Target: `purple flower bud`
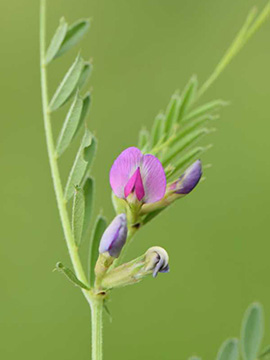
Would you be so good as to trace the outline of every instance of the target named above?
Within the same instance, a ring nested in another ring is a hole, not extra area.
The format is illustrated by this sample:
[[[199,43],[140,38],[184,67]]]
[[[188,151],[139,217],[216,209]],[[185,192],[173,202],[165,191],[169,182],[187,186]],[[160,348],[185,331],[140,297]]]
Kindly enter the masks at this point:
[[[120,214],[114,218],[114,219],[104,232],[100,242],[99,251],[101,253],[109,252],[110,256],[115,258],[119,257],[120,253],[122,249],[125,244],[127,236],[127,219],[125,214]]]
[[[180,176],[178,180],[173,183],[170,187],[170,190],[174,190],[175,193],[180,194],[187,194],[189,193],[195,188],[199,181],[202,175],[202,171],[201,162],[202,161],[198,160],[192,164],[184,173],[184,174]]]
[[[146,270],[150,270],[153,271],[153,277],[155,278],[158,274],[160,272],[165,273],[169,272],[169,257],[165,249],[156,246],[149,249],[146,253],[146,260],[148,264],[147,265]]]

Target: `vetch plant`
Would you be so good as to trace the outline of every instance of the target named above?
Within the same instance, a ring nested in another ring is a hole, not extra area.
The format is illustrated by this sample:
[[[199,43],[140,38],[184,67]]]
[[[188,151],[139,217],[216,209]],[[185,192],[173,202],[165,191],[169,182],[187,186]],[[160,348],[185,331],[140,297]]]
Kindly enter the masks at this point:
[[[137,283],[147,276],[157,277],[158,273],[167,273],[169,269],[169,257],[166,251],[158,246],[151,247],[142,255],[127,263],[123,262],[123,256],[135,234],[177,200],[189,194],[199,183],[202,178],[203,167],[199,157],[211,146],[197,146],[197,142],[204,136],[212,132],[208,125],[217,118],[219,109],[228,103],[218,99],[197,106],[198,100],[213,83],[232,59],[262,24],[270,14],[270,4],[257,16],[255,8],[250,13],[242,28],[214,71],[205,83],[199,88],[197,76],[192,76],[182,93],[176,92],[172,97],[165,111],[157,115],[150,131],[144,129],[140,132],[138,146],[125,149],[115,160],[110,170],[109,179],[112,190],[112,201],[116,214],[108,226],[104,216],[98,215],[92,230],[89,225],[92,215],[95,183],[90,174],[97,147],[97,140],[85,125],[91,102],[92,93],[83,91],[92,71],[92,64],[84,60],[79,53],[75,58],[53,95],[49,98],[47,75],[49,65],[76,46],[91,26],[89,20],[80,20],[69,26],[63,17],[48,46],[46,42],[46,0],[41,0],[40,17],[40,63],[43,113],[48,153],[55,194],[65,238],[73,269],[59,262],[55,267],[80,289],[89,304],[92,314],[92,360],[102,360],[102,316],[106,299],[111,296],[111,290]],[[242,348],[244,360],[255,360],[260,342],[259,324],[260,306],[255,304],[249,311],[243,332]],[[64,186],[60,176],[59,163],[62,155],[79,135],[81,142]],[[224,344],[218,355],[219,360],[236,360],[238,356],[238,348],[236,340],[230,340]],[[68,109],[56,142],[54,138],[51,119],[55,111],[64,106]],[[88,272],[84,269],[79,252],[81,241],[89,241],[89,251]],[[71,212],[68,205],[72,201]]]

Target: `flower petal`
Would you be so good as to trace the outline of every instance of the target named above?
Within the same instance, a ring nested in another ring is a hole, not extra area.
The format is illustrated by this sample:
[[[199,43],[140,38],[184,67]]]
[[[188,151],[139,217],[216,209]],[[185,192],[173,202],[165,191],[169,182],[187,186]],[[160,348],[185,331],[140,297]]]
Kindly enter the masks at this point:
[[[120,198],[124,198],[125,196],[124,191],[125,187],[130,179],[130,178],[134,173],[139,166],[140,168],[140,163],[143,156],[141,152],[138,148],[134,147],[130,147],[123,151],[117,158],[114,162],[110,171],[110,184],[115,195]]]
[[[143,156],[140,171],[141,169],[141,175],[142,177],[145,194],[143,201],[146,203],[151,203],[156,202],[160,200],[164,197],[166,190],[166,176],[163,167],[161,163],[155,156],[148,154]]]
[[[127,184],[124,189],[124,194],[126,198],[133,192],[135,192],[137,198],[140,202],[142,200],[145,194],[143,183],[140,171],[140,170],[139,166],[137,169],[129,180]]]

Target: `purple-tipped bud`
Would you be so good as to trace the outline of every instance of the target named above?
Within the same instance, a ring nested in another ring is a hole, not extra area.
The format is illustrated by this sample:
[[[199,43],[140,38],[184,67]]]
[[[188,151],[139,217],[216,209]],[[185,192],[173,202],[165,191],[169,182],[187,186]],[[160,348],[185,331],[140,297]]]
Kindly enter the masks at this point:
[[[169,272],[169,257],[165,249],[156,246],[149,249],[146,253],[146,259],[147,263],[146,270],[152,270],[153,272],[153,277],[155,278],[158,274],[160,272],[165,273]]]
[[[192,164],[184,173],[180,178],[171,185],[170,189],[175,191],[175,193],[180,194],[187,194],[189,193],[195,188],[199,181],[202,175],[202,169],[201,162],[202,161],[198,160]]]
[[[114,218],[114,219],[104,232],[100,242],[99,251],[101,253],[108,252],[113,258],[118,258],[122,249],[125,244],[127,236],[127,219],[125,214],[120,214]]]
[[[148,249],[146,253],[138,258],[114,268],[106,273],[101,282],[101,287],[104,289],[112,289],[117,287],[121,287],[137,283],[147,276],[151,274],[156,277],[159,272],[169,272],[169,257],[166,251],[162,247],[155,246]]]

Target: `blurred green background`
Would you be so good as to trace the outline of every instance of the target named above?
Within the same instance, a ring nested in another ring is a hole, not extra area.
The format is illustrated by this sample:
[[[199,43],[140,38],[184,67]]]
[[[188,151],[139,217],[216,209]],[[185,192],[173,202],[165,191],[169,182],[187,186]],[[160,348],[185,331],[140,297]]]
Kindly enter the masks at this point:
[[[251,301],[258,300],[264,304],[267,317],[265,343],[270,342],[269,237],[270,128],[269,107],[270,20],[268,21],[231,64],[202,100],[221,98],[231,101],[231,105],[222,111],[222,118],[217,124],[218,131],[208,139],[215,147],[203,157],[204,163],[212,163],[213,167],[206,172],[207,180],[192,193],[139,233],[128,255],[134,258],[153,245],[164,246],[170,254],[171,272],[154,280],[150,278],[138,285],[115,291],[110,304],[113,323],[105,315],[105,359],[141,359],[174,360],[184,359],[193,354],[199,354],[205,359],[213,359],[221,342],[228,336],[238,336],[243,311]],[[39,70],[39,0],[1,0],[0,8],[1,60],[0,109],[1,211],[0,270],[1,286],[0,309],[0,355],[2,359],[53,360],[90,359],[90,316],[87,304],[79,292],[62,276],[52,271],[57,260],[69,264],[53,191],[46,151],[41,110]],[[266,1],[234,0],[139,0],[135,1],[119,0],[48,0],[48,34],[52,34],[62,14],[71,22],[81,17],[92,17],[91,31],[82,44],[84,58],[94,58],[94,72],[91,79],[94,97],[88,123],[99,139],[99,149],[94,168],[97,184],[96,212],[100,207],[109,218],[113,216],[108,175],[113,159],[126,147],[136,144],[138,132],[143,124],[149,128],[158,111],[165,108],[174,89],[183,88],[190,76],[196,72],[201,83],[206,79],[242,24],[252,5],[263,7]],[[52,91],[75,56],[76,50],[50,66],[50,87]],[[68,172],[72,151],[62,158],[63,174]],[[58,129],[64,114],[63,110],[53,119]]]

